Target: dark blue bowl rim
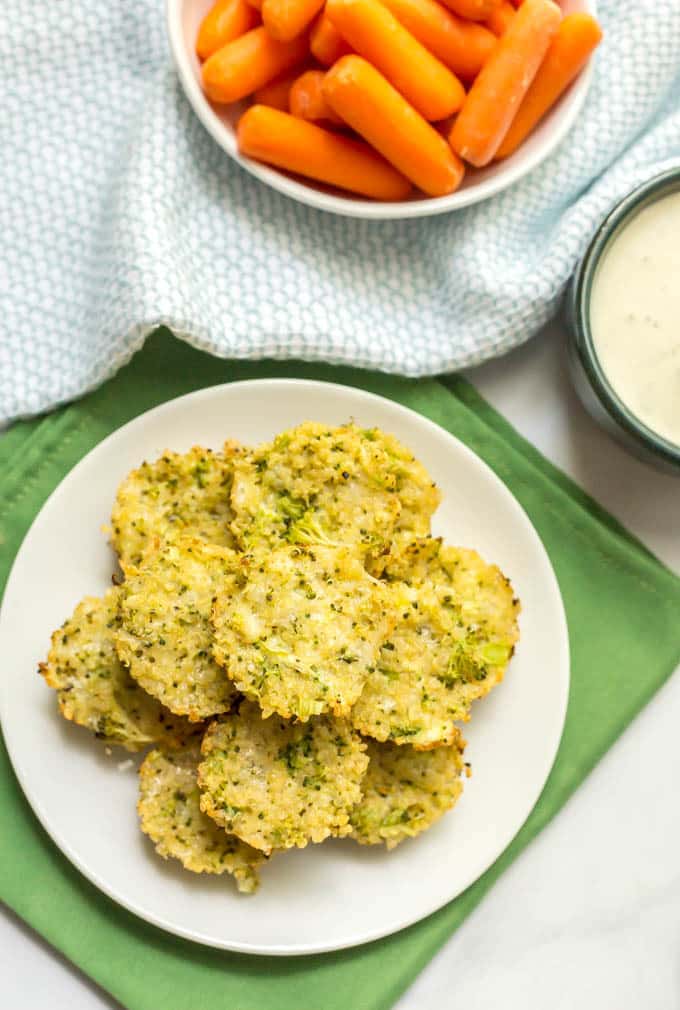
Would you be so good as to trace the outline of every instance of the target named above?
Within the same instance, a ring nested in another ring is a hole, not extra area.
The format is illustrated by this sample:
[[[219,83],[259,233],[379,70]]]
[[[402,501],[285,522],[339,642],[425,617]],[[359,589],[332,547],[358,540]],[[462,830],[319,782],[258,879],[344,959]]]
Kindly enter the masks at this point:
[[[646,449],[667,462],[680,468],[680,445],[667,440],[637,418],[619,397],[610,384],[599,361],[590,329],[590,299],[593,281],[600,259],[620,228],[641,210],[667,194],[680,189],[680,166],[676,166],[657,175],[634,189],[609,212],[592,238],[577,268],[572,281],[571,310],[575,348],[582,366],[601,405],[614,421],[636,441]]]

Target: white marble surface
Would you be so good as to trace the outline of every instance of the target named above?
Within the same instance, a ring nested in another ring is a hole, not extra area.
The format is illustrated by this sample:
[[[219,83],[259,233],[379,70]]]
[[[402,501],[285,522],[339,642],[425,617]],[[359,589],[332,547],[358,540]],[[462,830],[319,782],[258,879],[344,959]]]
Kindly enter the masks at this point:
[[[631,726],[555,820],[521,856],[396,1005],[398,1010],[456,1006],[481,1010],[680,1010],[680,695],[680,675],[676,674]],[[680,480],[660,474],[626,455],[588,419],[573,395],[566,370],[559,325],[555,325],[523,349],[469,374],[482,393],[529,439],[592,494],[668,564],[680,573]],[[62,1010],[110,1010],[117,1005],[9,914],[0,914],[0,1007],[15,1010]]]

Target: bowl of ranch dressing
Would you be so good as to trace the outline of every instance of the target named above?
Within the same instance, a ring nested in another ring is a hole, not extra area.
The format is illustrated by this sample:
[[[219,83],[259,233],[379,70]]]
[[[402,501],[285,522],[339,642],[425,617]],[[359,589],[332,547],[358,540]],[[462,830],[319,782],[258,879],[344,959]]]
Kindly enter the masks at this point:
[[[570,364],[576,388],[586,408],[614,437],[643,458],[680,474],[680,167],[662,173],[636,189],[613,209],[597,231],[573,277],[565,305],[570,331]]]

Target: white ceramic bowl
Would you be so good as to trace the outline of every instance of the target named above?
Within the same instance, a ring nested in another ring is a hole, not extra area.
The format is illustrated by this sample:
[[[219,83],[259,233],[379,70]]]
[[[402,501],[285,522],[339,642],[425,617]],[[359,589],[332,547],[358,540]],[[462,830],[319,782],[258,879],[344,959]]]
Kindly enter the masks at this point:
[[[213,0],[165,0],[170,45],[183,88],[194,110],[207,130],[227,154],[253,175],[280,192],[315,208],[342,215],[372,219],[391,219],[420,217],[444,213],[479,202],[492,196],[516,182],[543,161],[563,139],[573,124],[585,100],[592,73],[592,61],[546,118],[513,156],[496,165],[480,170],[469,170],[460,189],[451,195],[439,198],[420,197],[400,202],[380,202],[344,195],[341,191],[304,181],[240,155],[237,148],[235,125],[246,103],[227,107],[211,104],[202,91],[200,79],[200,64],[195,53],[195,41],[201,20],[213,4]],[[584,10],[594,13],[595,0],[565,0],[561,7],[565,13]]]

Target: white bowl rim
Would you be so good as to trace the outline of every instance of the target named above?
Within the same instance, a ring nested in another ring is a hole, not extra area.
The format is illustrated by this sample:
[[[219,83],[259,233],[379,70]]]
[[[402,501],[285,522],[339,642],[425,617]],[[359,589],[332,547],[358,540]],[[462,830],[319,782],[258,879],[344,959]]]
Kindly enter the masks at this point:
[[[528,152],[518,152],[506,161],[502,172],[444,197],[390,202],[371,201],[336,195],[307,185],[263,164],[242,156],[238,151],[235,134],[224,125],[211,107],[195,77],[184,42],[182,14],[186,0],[166,0],[167,29],[171,51],[183,89],[194,111],[205,128],[222,149],[245,170],[277,191],[302,203],[320,210],[344,216],[377,220],[405,219],[438,215],[478,203],[504,190],[528,174],[551,154],[571,129],[584,103],[592,79],[593,63],[592,58],[560,102],[562,112],[551,130]],[[595,14],[595,0],[584,0],[583,9]]]

